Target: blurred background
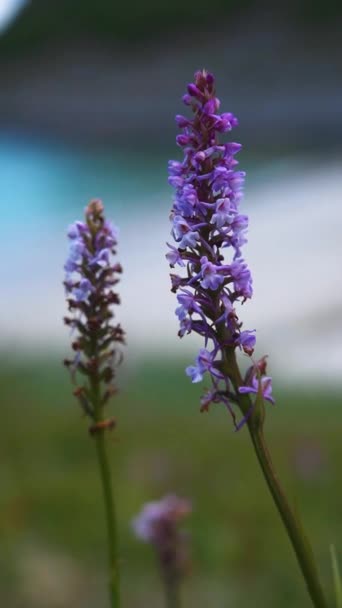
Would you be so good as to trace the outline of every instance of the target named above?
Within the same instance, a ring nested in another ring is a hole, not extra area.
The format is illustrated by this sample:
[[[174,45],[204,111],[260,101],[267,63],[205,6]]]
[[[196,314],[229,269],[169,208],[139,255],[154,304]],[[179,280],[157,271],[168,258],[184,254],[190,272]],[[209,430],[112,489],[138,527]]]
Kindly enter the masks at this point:
[[[267,353],[278,405],[268,413],[268,439],[289,494],[307,524],[327,589],[332,588],[328,543],[341,547],[341,381],[342,295],[341,272],[342,113],[341,48],[342,5],[336,0],[277,3],[249,0],[235,4],[231,0],[115,3],[109,0],[0,0],[0,165],[2,240],[2,297],[0,302],[2,431],[0,446],[0,602],[10,608],[66,608],[72,605],[107,605],[104,590],[104,524],[93,448],[60,361],[69,350],[69,336],[61,321],[66,309],[62,285],[67,225],[81,217],[86,203],[95,196],[104,200],[108,215],[120,228],[119,258],[125,269],[120,288],[123,303],[117,314],[127,332],[127,351],[120,375],[120,394],[114,407],[120,424],[113,438],[111,455],[116,478],[122,558],[124,607],[162,606],[161,590],[150,549],[134,540],[129,523],[144,502],[171,491],[192,499],[194,511],[186,526],[192,539],[193,568],[184,589],[186,606],[250,606],[251,593],[255,607],[309,606],[291,550],[263,484],[244,430],[235,435],[224,410],[199,415],[199,388],[190,385],[183,368],[196,357],[198,342],[192,336],[179,341],[165,253],[170,227],[167,221],[173,195],[167,184],[167,159],[181,157],[175,142],[174,114],[182,112],[181,97],[195,70],[204,67],[215,73],[223,110],[235,112],[241,122],[232,137],[243,144],[239,165],[247,172],[244,210],[250,215],[250,235],[245,254],[254,276],[255,296],[240,312],[246,328],[257,328],[258,354]]]

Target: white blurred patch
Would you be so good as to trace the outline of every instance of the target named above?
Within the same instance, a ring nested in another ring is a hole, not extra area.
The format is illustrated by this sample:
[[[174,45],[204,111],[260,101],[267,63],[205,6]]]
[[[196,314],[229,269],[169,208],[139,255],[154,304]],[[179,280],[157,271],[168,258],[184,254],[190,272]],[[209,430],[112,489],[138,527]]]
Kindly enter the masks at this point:
[[[324,383],[341,380],[342,358],[342,286],[341,273],[342,175],[340,162],[327,166],[311,166],[297,162],[274,174],[273,167],[266,167],[256,178],[257,188],[247,180],[247,195],[243,208],[250,216],[249,244],[245,249],[245,255],[253,273],[255,294],[252,300],[237,310],[245,328],[257,330],[257,355],[270,354],[270,373],[281,376],[284,381],[304,380]],[[117,310],[117,316],[126,330],[130,357],[166,353],[193,360],[200,341],[191,335],[181,340],[177,337],[176,298],[170,291],[165,241],[169,239],[168,211],[171,205],[170,191],[159,194],[160,205],[146,208],[142,199],[130,219],[126,216],[113,218],[120,227],[119,258],[125,268],[120,289],[122,304]],[[39,225],[35,234],[30,231],[11,241],[6,254],[8,279],[3,281],[0,317],[2,344],[10,348],[42,349],[56,347],[68,350],[68,333],[61,323],[65,308],[61,285],[62,267],[67,249],[63,226],[51,221]],[[18,246],[22,255],[18,256]]]
[[[19,11],[26,3],[27,0],[0,0],[0,32],[6,29],[8,26],[14,19]]]

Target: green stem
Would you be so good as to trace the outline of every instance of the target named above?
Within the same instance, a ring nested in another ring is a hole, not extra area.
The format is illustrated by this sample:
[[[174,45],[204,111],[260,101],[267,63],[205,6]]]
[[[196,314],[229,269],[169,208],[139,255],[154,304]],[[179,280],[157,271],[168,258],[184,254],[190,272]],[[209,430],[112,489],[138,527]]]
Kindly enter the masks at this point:
[[[165,602],[166,608],[181,608],[181,605],[179,589],[179,585],[178,581],[174,580],[169,580],[165,577],[164,583],[165,593]]]
[[[327,608],[326,600],[320,582],[312,550],[309,542],[303,531],[301,524],[291,508],[275,471],[263,434],[264,410],[263,402],[257,401],[252,414],[248,419],[247,424],[255,452],[263,474],[275,504],[282,520],[295,553],[302,573],[305,580],[314,608]],[[238,389],[243,383],[233,350],[227,349],[225,364],[226,371],[230,377],[238,394]],[[240,395],[239,400],[240,409],[245,416],[250,409],[251,401],[248,395]]]
[[[119,572],[117,548],[117,543],[116,520],[115,514],[113,493],[109,465],[106,451],[104,431],[96,432],[95,440],[103,492],[105,511],[107,526],[109,577],[109,588],[112,608],[118,608],[120,604],[119,585]]]
[[[332,568],[334,585],[336,602],[336,608],[342,608],[342,581],[341,576],[339,570],[339,566],[337,557],[334,545],[331,545],[330,548]]]
[[[250,434],[257,457],[265,479],[295,552],[298,562],[306,583],[313,605],[317,608],[325,608],[327,605],[320,582],[312,550],[309,542],[302,529],[301,525],[296,517],[289,504],[276,474],[274,468],[263,434],[262,430],[255,430],[250,423],[249,428]]]
[[[94,437],[100,473],[104,502],[107,531],[108,553],[109,579],[109,589],[111,604],[111,608],[119,608],[120,604],[119,580],[119,567],[118,550],[117,533],[116,516],[111,474],[106,448],[105,429],[99,428]],[[103,409],[100,404],[98,384],[95,379],[92,387],[95,416],[95,422],[100,423],[103,419]]]

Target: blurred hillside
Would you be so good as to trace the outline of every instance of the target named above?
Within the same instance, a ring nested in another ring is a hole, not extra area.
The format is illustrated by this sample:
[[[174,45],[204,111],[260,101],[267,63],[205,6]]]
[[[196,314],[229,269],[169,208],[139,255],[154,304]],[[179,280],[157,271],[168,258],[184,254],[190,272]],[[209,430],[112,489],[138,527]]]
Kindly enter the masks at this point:
[[[133,0],[129,3],[117,3],[112,0],[57,0],[30,0],[16,21],[1,41],[1,50],[16,52],[49,42],[54,38],[69,40],[85,36],[105,40],[110,43],[116,40],[131,40],[151,38],[159,38],[168,32],[195,30],[200,24],[205,24],[214,29],[221,20],[235,21],[239,17],[244,17],[249,8],[255,13],[266,13],[274,3],[257,0],[240,0],[239,4],[231,0],[214,0],[209,3],[205,0],[197,0],[196,5],[178,0],[168,3],[162,3],[157,0],[147,0],[143,3]],[[273,8],[273,12],[281,15],[286,14],[292,22],[300,22],[303,28],[315,26],[319,29],[322,23],[329,23],[342,15],[342,6],[338,0],[328,0],[323,4],[318,0],[290,0],[286,5],[286,13],[280,4]]]
[[[88,141],[131,143],[142,147],[149,143],[171,145],[174,130],[173,115],[181,92],[195,69],[204,65],[220,75],[220,92],[240,118],[241,137],[251,152],[270,146],[274,149],[316,147],[319,136],[320,145],[339,146],[342,136],[342,97],[340,32],[342,4],[337,2],[291,2],[284,6],[246,0],[238,5],[221,0],[210,3],[201,0],[194,5],[189,2],[160,3],[155,1],[126,3],[56,0],[31,0],[0,39],[1,71],[0,128],[32,131]]]
[[[193,3],[178,0],[168,3],[163,3],[156,0],[147,0],[143,3],[138,0],[133,0],[129,3],[106,0],[49,0],[31,0],[26,6],[1,42],[1,49],[14,53],[47,43],[54,39],[69,41],[79,37],[97,38],[110,44],[118,40],[131,40],[162,37],[167,31],[174,31],[180,28],[184,30],[209,21],[215,23],[217,15],[234,15],[242,11],[247,7],[254,4],[253,0],[242,0],[238,6],[231,0],[215,0],[210,5],[204,0],[197,0],[195,8]]]

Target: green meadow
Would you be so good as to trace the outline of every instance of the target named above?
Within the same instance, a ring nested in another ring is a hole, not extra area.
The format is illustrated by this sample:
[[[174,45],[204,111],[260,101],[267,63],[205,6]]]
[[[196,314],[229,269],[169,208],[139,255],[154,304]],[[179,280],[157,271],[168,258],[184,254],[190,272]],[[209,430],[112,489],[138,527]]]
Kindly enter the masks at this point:
[[[108,434],[110,458],[112,462],[120,533],[123,607],[163,607],[163,597],[152,549],[134,538],[129,523],[144,503],[171,492],[192,499],[193,513],[184,524],[191,544],[192,565],[183,589],[184,607],[246,608],[251,606],[267,608],[309,607],[310,603],[291,548],[265,486],[245,429],[235,434],[229,415],[220,405],[207,413],[199,413],[200,386],[193,386],[185,376],[183,363],[151,361],[119,370],[120,393],[112,402],[111,413],[117,417],[117,428]],[[0,452],[1,481],[0,494],[0,605],[9,608],[58,608],[108,606],[103,586],[106,570],[105,524],[93,442],[87,431],[88,425],[72,395],[68,374],[56,359],[20,363],[3,358],[0,373],[2,410]],[[329,550],[331,542],[340,550],[342,537],[341,430],[341,406],[337,393],[316,389],[286,389],[275,384],[276,407],[267,406],[266,433],[276,466],[293,504],[305,524],[332,604],[332,580]]]

